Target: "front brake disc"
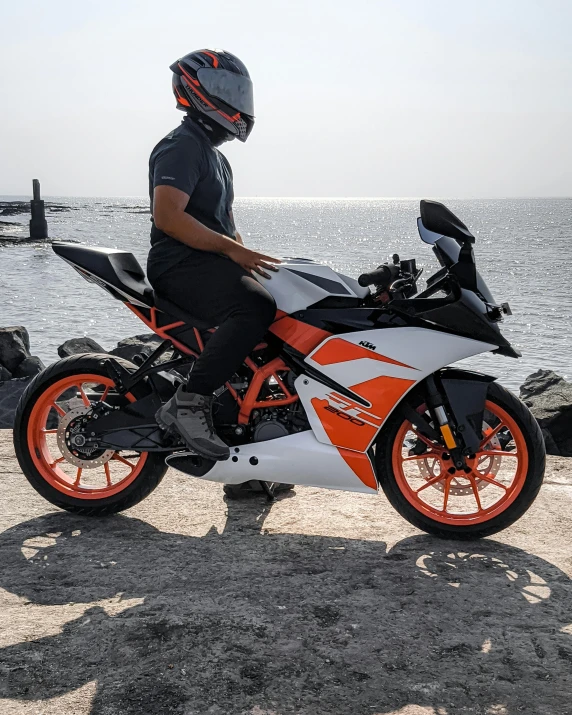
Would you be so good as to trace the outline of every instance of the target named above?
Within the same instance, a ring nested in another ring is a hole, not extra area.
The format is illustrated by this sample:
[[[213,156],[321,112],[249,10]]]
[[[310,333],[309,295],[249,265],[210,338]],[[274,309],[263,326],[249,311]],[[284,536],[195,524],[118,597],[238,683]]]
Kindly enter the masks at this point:
[[[428,481],[439,473],[435,471],[437,466],[440,468],[440,463],[438,459],[429,457],[429,458],[418,460],[417,464],[422,477]],[[450,494],[456,496],[464,496],[472,494],[473,490],[470,483],[460,483],[457,478],[452,478],[450,486]],[[487,473],[495,478],[500,468],[502,458],[492,454],[490,457],[483,458],[488,460]],[[479,491],[485,489],[490,483],[475,476],[476,485]],[[492,449],[501,449],[500,441],[496,435],[489,443]],[[444,492],[444,485],[440,480],[431,486],[441,492]],[[483,432],[491,428],[487,423],[483,423]],[[478,464],[482,468],[485,464],[484,460]],[[459,479],[462,479],[462,475],[459,475]]]

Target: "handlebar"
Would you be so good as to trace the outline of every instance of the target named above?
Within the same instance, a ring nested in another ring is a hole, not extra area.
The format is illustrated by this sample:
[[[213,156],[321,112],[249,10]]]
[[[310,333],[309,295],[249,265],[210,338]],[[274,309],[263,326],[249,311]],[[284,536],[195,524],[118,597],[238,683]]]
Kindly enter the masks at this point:
[[[388,288],[394,280],[398,277],[400,270],[400,266],[385,264],[370,272],[359,275],[358,282],[361,287],[367,287],[373,285],[379,288]]]

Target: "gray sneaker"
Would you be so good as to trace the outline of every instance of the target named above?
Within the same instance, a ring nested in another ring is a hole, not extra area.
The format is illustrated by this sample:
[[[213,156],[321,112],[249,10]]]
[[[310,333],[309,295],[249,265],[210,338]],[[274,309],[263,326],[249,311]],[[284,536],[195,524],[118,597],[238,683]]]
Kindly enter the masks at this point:
[[[190,449],[200,455],[213,460],[224,460],[229,458],[230,454],[229,448],[217,435],[214,429],[212,414],[213,397],[186,392],[180,386],[174,396],[158,410],[155,416],[159,425],[165,429],[173,428],[179,434]]]

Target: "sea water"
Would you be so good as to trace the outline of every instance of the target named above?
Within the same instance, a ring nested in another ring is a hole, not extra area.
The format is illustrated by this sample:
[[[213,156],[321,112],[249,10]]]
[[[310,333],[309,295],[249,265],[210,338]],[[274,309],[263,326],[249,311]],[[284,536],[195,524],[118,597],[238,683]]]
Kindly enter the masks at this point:
[[[498,376],[503,384],[516,390],[528,374],[543,367],[572,379],[572,299],[570,295],[570,262],[572,258],[572,200],[566,199],[443,200],[467,224],[476,237],[475,252],[478,268],[498,302],[509,301],[513,314],[502,323],[502,332],[524,356],[518,360],[487,354],[463,362],[469,366]],[[309,258],[356,277],[384,262],[397,252],[402,258],[416,258],[418,266],[425,267],[421,282],[439,267],[430,247],[421,242],[417,233],[418,199],[278,199],[237,198],[233,213],[246,245],[275,257],[290,256]],[[47,364],[57,359],[57,347],[68,338],[89,335],[107,349],[113,348],[119,339],[147,330],[124,306],[95,285],[87,283],[46,245],[11,245],[0,248],[1,326],[25,325],[30,333],[32,351]],[[77,241],[86,245],[114,247],[134,252],[144,268],[148,249],[150,222],[146,198],[53,198],[71,210],[47,215],[51,238]],[[28,216],[13,216],[6,220],[27,222]],[[11,231],[18,236],[18,226]]]

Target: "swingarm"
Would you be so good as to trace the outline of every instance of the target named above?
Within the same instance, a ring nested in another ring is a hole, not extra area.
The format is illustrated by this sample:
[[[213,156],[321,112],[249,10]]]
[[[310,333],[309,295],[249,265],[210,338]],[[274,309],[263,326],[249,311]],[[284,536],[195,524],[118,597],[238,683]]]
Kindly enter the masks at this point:
[[[104,401],[95,401],[86,441],[100,448],[121,450],[126,449],[154,452],[169,452],[181,445],[166,435],[156,424],[155,415],[163,403],[171,397],[178,384],[175,376],[167,371],[189,364],[188,356],[180,356],[162,363],[156,364],[157,360],[173,346],[169,341],[165,339],[152,354],[141,362],[136,371],[131,372],[125,368],[123,364],[112,356],[102,359],[102,365],[114,382],[117,396],[121,398],[126,395],[134,398],[128,405],[119,407],[113,394],[107,395]]]

